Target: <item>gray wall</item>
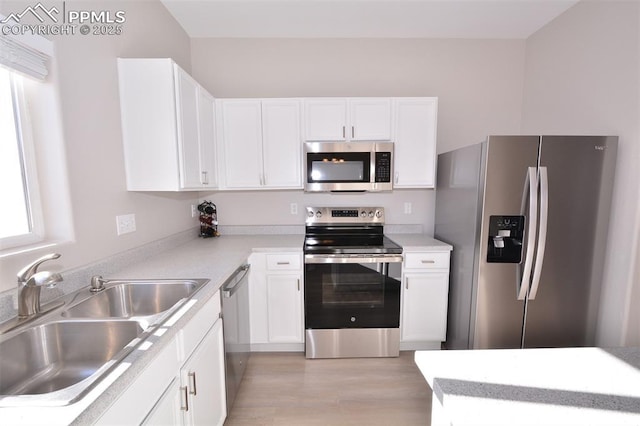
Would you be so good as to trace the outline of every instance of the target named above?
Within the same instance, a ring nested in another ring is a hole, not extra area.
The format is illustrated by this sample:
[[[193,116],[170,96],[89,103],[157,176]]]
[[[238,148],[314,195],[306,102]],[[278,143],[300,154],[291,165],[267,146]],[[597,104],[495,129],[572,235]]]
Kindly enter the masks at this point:
[[[610,134],[619,136],[619,144],[607,255],[597,334],[598,345],[609,346],[640,344],[638,317],[631,314],[640,311],[640,279],[638,275],[640,226],[640,114],[640,2],[616,2],[582,1],[528,39],[526,46],[526,67],[523,112],[523,133],[549,134]]]
[[[163,193],[159,194],[126,192],[126,188],[122,145],[116,61],[116,57],[173,57],[183,68],[190,69],[190,42],[188,36],[159,2],[86,2],[66,1],[67,10],[125,10],[127,19],[122,36],[53,36],[57,57],[49,84],[58,85],[65,148],[71,211],[64,214],[73,217],[73,231],[66,236],[67,241],[57,247],[37,250],[0,259],[0,291],[15,288],[15,273],[28,262],[45,253],[56,250],[64,255],[52,267],[65,270],[93,262],[116,253],[195,227],[198,223],[190,216],[190,205],[197,201],[197,193],[179,194]],[[136,213],[137,232],[120,236],[116,236],[115,215]],[[28,2],[3,4],[3,11],[21,11]]]
[[[518,133],[520,129],[525,42],[521,40],[438,40],[416,39],[212,39],[194,38],[191,44],[192,75],[216,97],[394,96],[435,96],[439,98],[437,143],[439,152],[482,141],[488,133]],[[420,224],[429,235],[433,233],[434,192],[430,190],[398,190],[386,195],[311,195],[296,191],[276,191],[265,193],[225,193],[203,194],[218,204],[221,223],[239,225],[268,223],[289,224],[303,224],[303,216],[289,214],[289,202],[296,202],[301,207],[308,205],[359,205],[380,204],[388,210],[387,222],[393,224]],[[405,202],[412,202],[412,214],[406,215],[403,207]]]

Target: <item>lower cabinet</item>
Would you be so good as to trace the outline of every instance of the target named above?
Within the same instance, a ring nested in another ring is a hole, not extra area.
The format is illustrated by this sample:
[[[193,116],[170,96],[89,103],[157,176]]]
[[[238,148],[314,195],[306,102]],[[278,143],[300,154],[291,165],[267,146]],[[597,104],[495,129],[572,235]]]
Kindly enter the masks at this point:
[[[97,424],[193,425],[223,425],[226,417],[224,346],[222,320],[219,316],[220,310],[219,292],[212,298],[176,336],[169,345],[150,362],[134,383],[130,385],[103,416],[98,420]]]
[[[304,318],[303,309],[304,297],[302,263],[302,254],[298,252],[284,252],[282,253],[253,253],[250,257],[251,269],[250,276],[251,348],[255,351],[304,351]]]
[[[403,268],[401,307],[401,350],[439,349],[441,342],[446,341],[447,316],[449,281],[449,252],[416,252],[412,253],[406,253]]]

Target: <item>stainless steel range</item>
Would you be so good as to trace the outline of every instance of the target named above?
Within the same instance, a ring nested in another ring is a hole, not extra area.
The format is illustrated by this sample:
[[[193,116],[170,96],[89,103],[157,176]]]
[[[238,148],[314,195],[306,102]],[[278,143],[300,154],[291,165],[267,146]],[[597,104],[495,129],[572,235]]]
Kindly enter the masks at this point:
[[[307,207],[306,231],[304,247],[306,358],[386,357],[399,356],[400,280],[400,267],[402,260],[402,248],[384,235],[384,209],[380,207],[353,208]]]

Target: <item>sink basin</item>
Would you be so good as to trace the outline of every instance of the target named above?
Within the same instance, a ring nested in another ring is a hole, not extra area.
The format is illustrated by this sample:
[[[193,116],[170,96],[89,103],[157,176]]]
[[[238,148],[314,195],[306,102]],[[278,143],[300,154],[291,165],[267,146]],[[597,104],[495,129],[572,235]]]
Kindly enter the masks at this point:
[[[208,280],[163,280],[107,280],[104,290],[92,294],[86,287],[66,297],[65,307],[55,309],[32,322],[17,325],[4,331],[0,336],[0,407],[19,406],[56,406],[67,405],[83,397],[109,373],[125,364],[123,361],[175,312],[195,294]]]
[[[9,395],[37,395],[57,391],[78,383],[90,377],[108,362],[124,355],[122,350],[129,345],[133,345],[136,338],[142,335],[144,331],[136,321],[59,321],[31,327],[0,343],[0,398]]]
[[[123,282],[111,281],[103,291],[93,294],[88,298],[64,311],[62,315],[69,318],[128,318],[155,315],[169,310],[179,302],[187,299],[205,283],[200,280],[163,280],[159,281],[129,281]]]

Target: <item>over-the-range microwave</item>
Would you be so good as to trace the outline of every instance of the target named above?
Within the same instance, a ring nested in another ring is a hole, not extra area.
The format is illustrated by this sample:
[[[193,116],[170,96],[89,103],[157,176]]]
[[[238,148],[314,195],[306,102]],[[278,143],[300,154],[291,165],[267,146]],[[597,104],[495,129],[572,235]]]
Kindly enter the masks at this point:
[[[310,192],[380,191],[390,191],[393,187],[392,181],[393,171],[393,156],[394,144],[390,142],[360,142],[305,142],[304,147],[304,190]]]

